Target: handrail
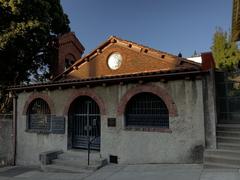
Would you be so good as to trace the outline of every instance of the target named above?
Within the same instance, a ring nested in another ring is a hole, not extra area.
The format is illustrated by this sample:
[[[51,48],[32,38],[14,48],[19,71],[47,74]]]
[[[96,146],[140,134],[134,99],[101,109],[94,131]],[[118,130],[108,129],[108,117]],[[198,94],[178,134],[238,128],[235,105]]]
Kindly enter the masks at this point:
[[[88,140],[88,167],[90,164],[90,158],[91,148],[90,147],[93,141],[97,139],[96,138],[100,137],[99,136],[95,136],[91,141],[89,137]]]

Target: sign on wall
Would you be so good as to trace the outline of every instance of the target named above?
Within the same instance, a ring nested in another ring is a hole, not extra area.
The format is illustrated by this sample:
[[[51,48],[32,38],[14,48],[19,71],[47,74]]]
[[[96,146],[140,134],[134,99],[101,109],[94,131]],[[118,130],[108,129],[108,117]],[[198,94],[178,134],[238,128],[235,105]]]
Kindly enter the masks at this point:
[[[65,132],[65,117],[63,116],[52,116],[51,125],[51,133],[56,134],[64,134]]]

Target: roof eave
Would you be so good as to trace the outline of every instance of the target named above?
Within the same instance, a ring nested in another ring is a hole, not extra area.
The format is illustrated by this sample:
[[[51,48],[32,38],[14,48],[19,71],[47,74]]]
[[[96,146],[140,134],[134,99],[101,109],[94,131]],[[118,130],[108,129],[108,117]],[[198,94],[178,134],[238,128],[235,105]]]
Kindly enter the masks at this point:
[[[178,79],[184,79],[184,77],[192,77],[200,75],[201,76],[209,71],[194,70],[196,71],[180,72],[166,73],[148,74],[128,76],[105,77],[100,78],[96,78],[81,80],[80,80],[58,81],[49,83],[30,85],[22,86],[16,86],[10,87],[9,86],[8,91],[28,91],[36,89],[42,90],[43,89],[57,89],[58,87],[62,87],[67,88],[70,86],[78,86],[82,87],[93,86],[97,86],[103,84],[116,84],[121,82],[126,83],[130,83],[140,81],[140,80],[145,82],[152,81],[157,81],[162,80],[166,81]]]

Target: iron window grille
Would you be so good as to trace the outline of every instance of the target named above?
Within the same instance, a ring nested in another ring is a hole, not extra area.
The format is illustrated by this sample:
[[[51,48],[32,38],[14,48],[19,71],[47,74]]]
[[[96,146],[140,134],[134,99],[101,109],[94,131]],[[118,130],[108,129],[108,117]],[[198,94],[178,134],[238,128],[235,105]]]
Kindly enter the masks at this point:
[[[28,119],[27,128],[29,130],[40,131],[44,132],[45,130],[46,132],[50,130],[51,124],[51,114],[50,109],[48,105],[43,99],[39,98],[38,98],[34,100],[29,106],[27,114],[27,121]]]
[[[167,107],[161,98],[151,93],[139,93],[130,99],[130,100],[127,104],[125,112],[125,121],[126,127],[142,127],[165,128],[169,128],[169,113]]]

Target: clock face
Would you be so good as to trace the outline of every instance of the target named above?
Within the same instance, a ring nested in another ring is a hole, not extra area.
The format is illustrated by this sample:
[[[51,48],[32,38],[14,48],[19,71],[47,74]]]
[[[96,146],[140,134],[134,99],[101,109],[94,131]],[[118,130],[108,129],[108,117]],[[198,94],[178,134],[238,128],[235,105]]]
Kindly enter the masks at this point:
[[[114,53],[112,53],[108,58],[108,65],[110,69],[115,70],[119,68],[120,68],[120,67],[122,63],[122,57],[120,53],[116,52]]]

